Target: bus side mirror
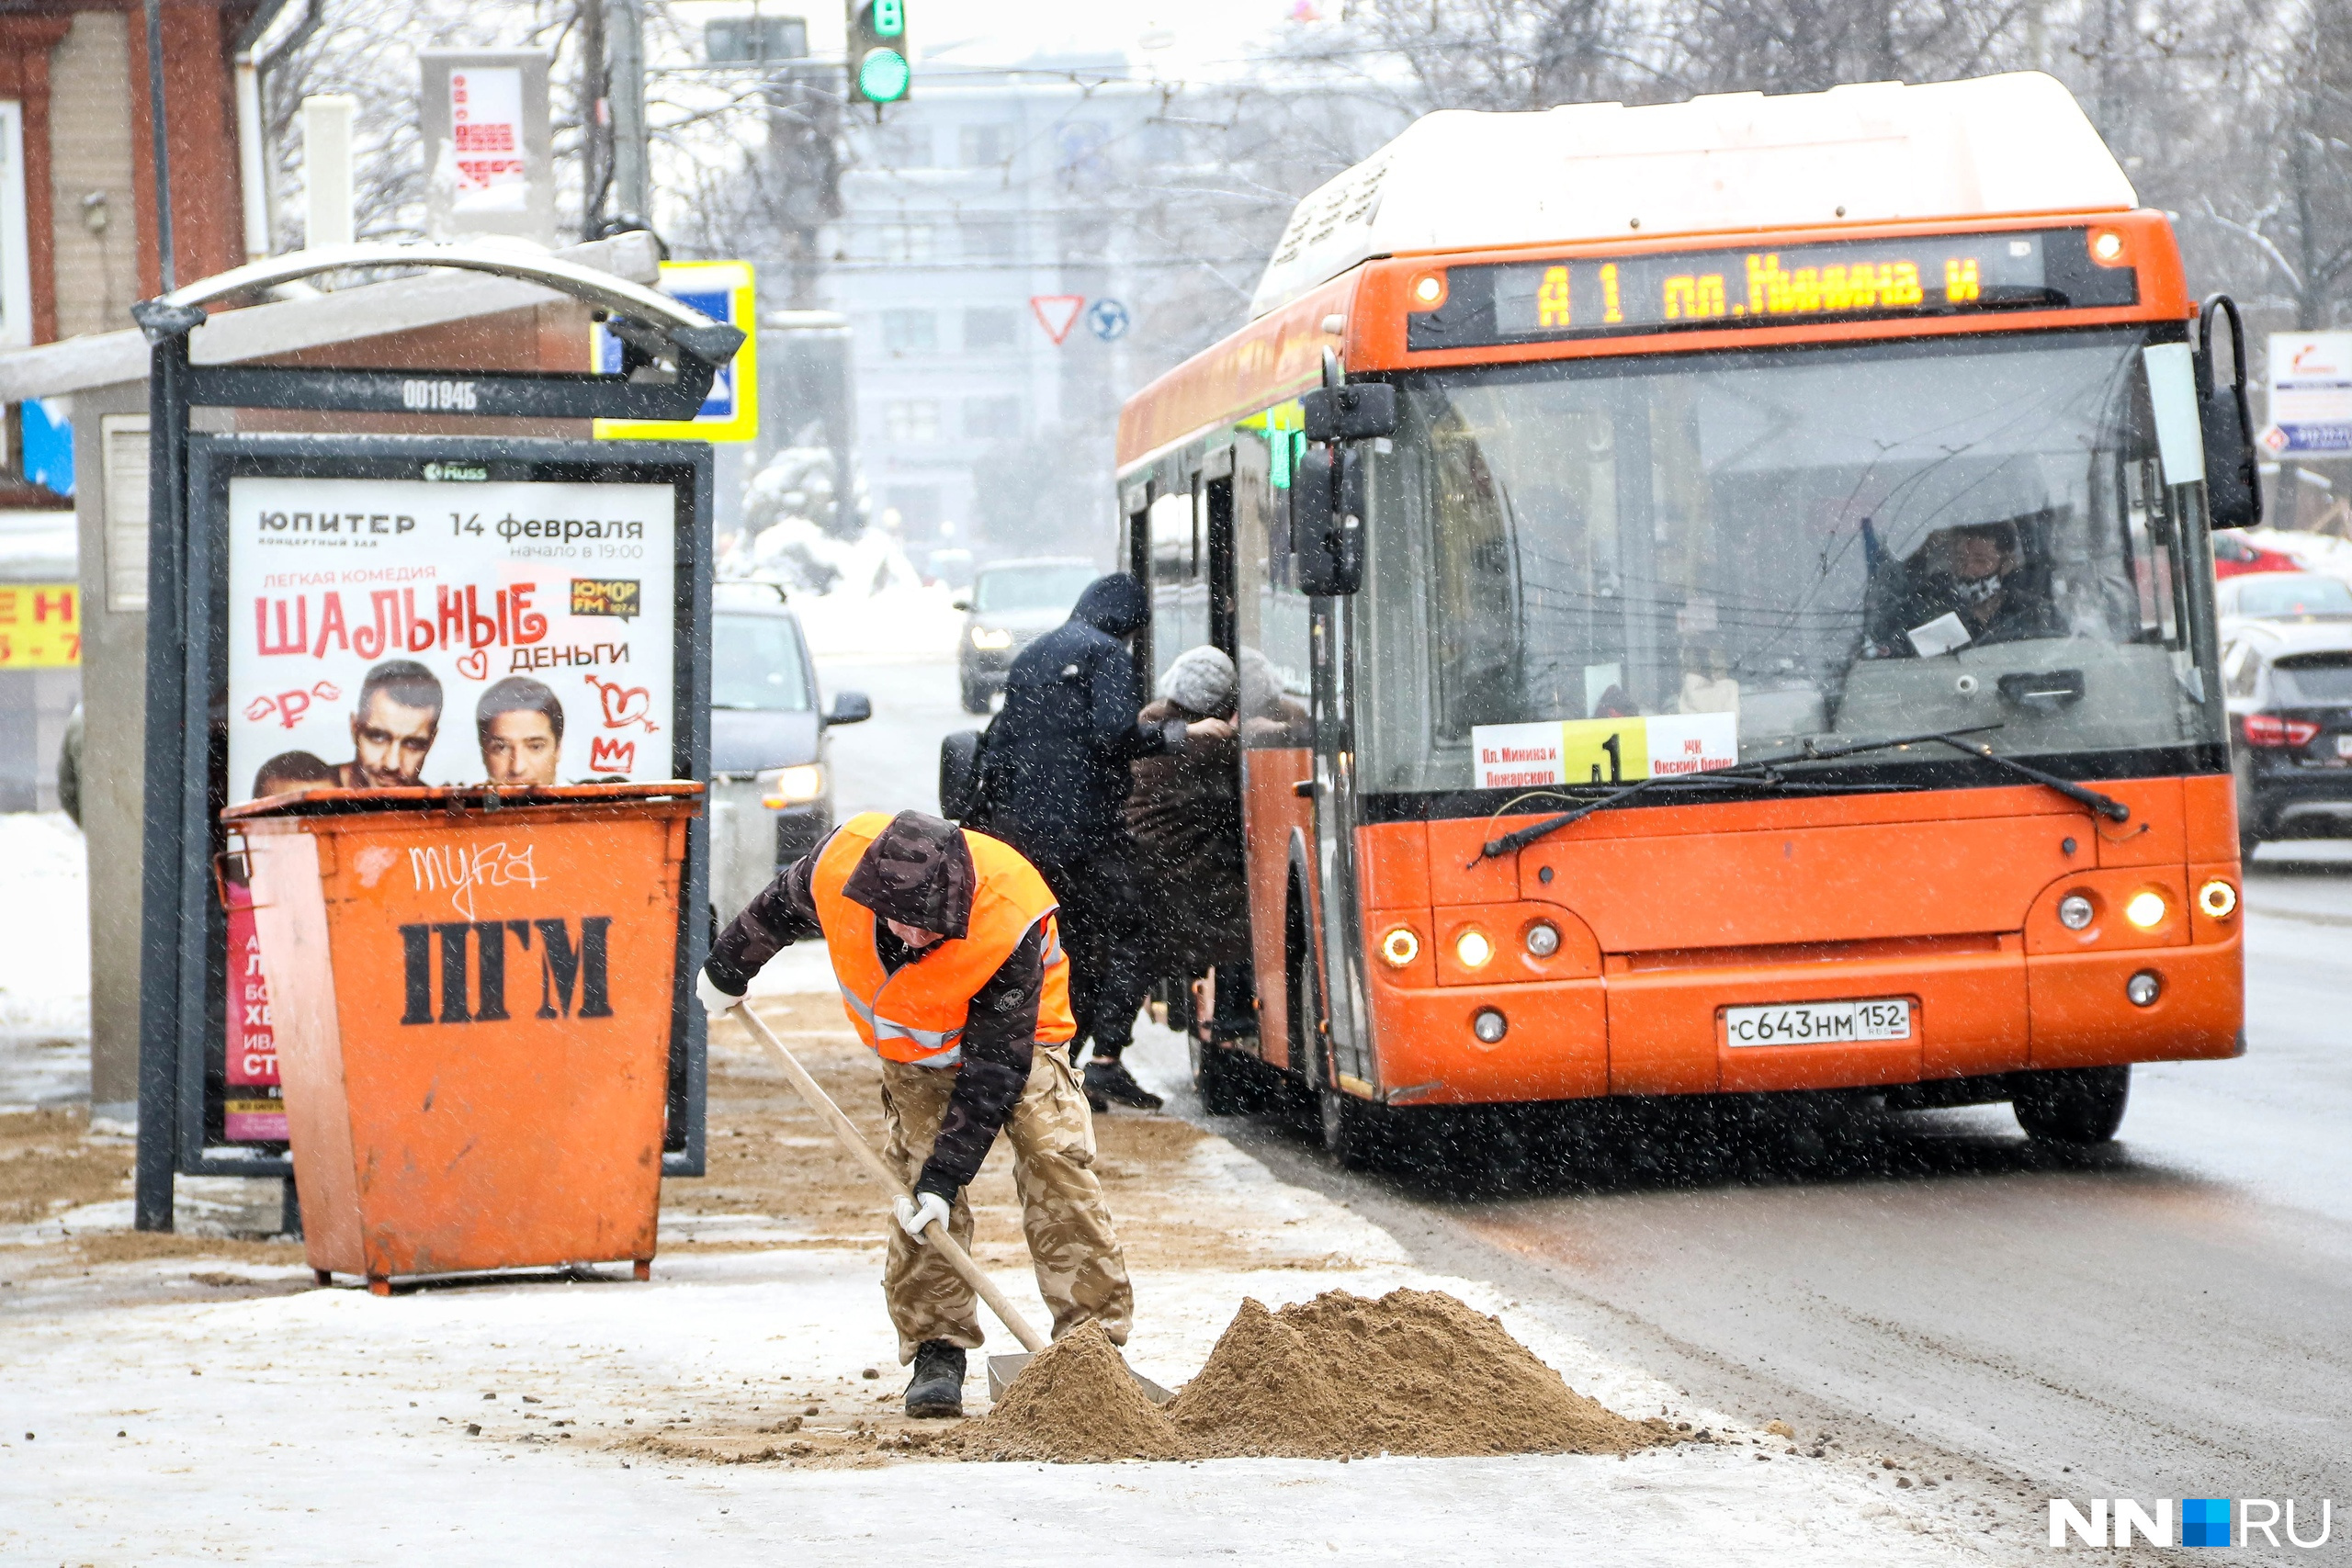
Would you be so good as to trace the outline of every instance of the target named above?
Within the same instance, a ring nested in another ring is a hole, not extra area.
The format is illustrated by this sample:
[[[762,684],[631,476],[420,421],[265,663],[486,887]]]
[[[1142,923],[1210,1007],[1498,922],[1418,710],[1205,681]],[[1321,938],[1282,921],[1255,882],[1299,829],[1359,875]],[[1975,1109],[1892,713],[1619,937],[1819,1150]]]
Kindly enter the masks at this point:
[[[2210,526],[2216,530],[2246,528],[2262,523],[2263,508],[2247,392],[2245,330],[2238,307],[2228,295],[2217,294],[2205,300],[2199,318],[2197,360],[2197,392],[2203,448]],[[2216,315],[2226,314],[2230,321],[2234,378],[2229,386],[2217,385],[2211,334]]]
[[[1336,443],[1394,436],[1397,422],[1395,387],[1389,383],[1369,382],[1319,388],[1303,394],[1300,399],[1305,433],[1309,442]]]
[[[1363,571],[1363,517],[1364,511],[1365,471],[1362,457],[1343,445],[1310,447],[1297,461],[1291,488],[1291,535],[1297,588],[1310,596],[1351,595],[1360,589]]]

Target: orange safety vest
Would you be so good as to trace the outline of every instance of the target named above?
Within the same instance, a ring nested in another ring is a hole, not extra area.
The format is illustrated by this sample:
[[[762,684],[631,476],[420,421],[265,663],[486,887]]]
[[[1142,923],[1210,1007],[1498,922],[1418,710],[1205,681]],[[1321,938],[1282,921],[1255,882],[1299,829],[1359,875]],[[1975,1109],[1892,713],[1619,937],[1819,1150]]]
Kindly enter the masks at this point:
[[[1011,846],[976,831],[962,830],[977,873],[973,905],[964,939],[944,939],[891,974],[883,964],[875,943],[880,922],[873,911],[843,896],[842,889],[860,859],[893,818],[883,812],[856,815],[834,833],[820,855],[809,885],[847,1015],[865,1042],[888,1060],[938,1068],[958,1066],[970,998],[994,976],[1033,927],[1045,923],[1045,969],[1035,1037],[1040,1043],[1065,1043],[1077,1034],[1069,998],[1069,964],[1058,939],[1055,897],[1038,872]]]

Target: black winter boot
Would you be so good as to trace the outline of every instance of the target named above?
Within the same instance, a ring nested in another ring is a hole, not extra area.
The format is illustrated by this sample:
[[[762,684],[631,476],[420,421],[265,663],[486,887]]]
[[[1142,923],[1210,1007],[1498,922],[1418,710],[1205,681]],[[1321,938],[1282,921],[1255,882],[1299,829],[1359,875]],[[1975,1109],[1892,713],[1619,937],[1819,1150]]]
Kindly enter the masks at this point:
[[[931,1340],[919,1345],[905,1398],[905,1413],[911,1417],[960,1417],[962,1414],[962,1391],[966,1371],[966,1350],[943,1340]]]
[[[1098,1096],[1106,1100],[1147,1111],[1159,1111],[1163,1103],[1163,1099],[1142,1087],[1115,1056],[1107,1060],[1099,1057],[1087,1063],[1084,1071],[1084,1085],[1091,1101]]]

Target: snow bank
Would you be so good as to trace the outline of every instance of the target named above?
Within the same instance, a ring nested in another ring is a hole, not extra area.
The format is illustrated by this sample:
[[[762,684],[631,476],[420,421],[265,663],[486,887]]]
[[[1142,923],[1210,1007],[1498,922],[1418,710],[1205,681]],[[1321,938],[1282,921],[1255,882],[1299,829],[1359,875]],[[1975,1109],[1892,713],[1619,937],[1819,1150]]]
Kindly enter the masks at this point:
[[[82,833],[62,812],[0,814],[0,866],[6,866],[6,896],[0,897],[0,1043],[51,1040],[86,1041],[89,1031],[89,955],[85,851]]]

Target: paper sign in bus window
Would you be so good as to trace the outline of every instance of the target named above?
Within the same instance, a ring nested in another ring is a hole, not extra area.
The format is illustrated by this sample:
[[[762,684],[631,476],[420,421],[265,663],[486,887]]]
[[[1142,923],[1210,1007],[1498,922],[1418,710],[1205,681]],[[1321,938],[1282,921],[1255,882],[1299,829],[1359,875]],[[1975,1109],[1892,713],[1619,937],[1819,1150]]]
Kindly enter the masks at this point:
[[[1574,784],[1611,784],[1697,773],[1731,766],[1737,761],[1737,716],[1732,713],[1702,713],[1474,727],[1472,743],[1476,788],[1536,788]]]

